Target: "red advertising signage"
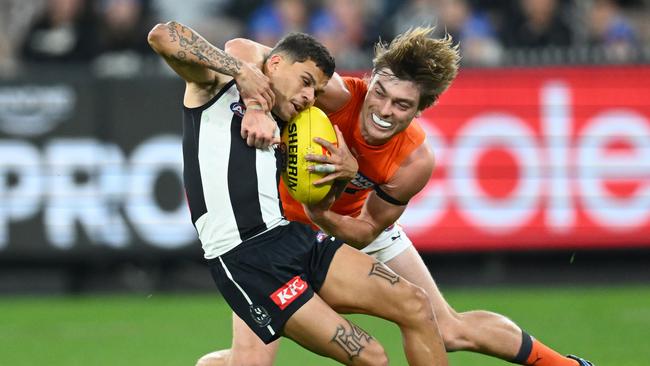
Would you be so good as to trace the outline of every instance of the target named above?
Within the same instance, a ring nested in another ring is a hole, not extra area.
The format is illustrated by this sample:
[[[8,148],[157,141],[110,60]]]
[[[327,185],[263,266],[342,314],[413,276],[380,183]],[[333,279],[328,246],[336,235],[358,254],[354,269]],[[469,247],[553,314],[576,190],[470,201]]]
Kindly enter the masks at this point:
[[[401,221],[414,242],[422,250],[524,249],[650,247],[650,67],[587,67],[581,68],[463,70],[450,89],[440,99],[438,104],[424,113],[420,121],[428,132],[429,142],[436,155],[437,167],[429,184],[410,204]]]

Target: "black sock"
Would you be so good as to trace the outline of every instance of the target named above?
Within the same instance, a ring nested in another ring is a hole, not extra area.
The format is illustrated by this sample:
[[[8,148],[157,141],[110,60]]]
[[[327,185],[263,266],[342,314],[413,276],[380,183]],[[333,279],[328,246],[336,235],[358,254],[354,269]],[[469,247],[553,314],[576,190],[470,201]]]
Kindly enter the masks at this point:
[[[532,350],[532,337],[528,334],[522,330],[522,343],[520,348],[516,356],[511,362],[514,363],[524,365],[527,360]]]

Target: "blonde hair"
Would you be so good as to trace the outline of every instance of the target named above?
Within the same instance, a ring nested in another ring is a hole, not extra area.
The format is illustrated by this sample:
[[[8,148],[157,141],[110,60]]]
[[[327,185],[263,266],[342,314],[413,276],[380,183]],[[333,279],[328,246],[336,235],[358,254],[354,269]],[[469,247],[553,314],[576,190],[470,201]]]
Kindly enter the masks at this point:
[[[399,35],[388,45],[380,41],[375,46],[375,57],[373,61],[373,74],[384,68],[389,68],[397,78],[414,82],[420,90],[420,100],[417,108],[421,111],[432,105],[438,98],[450,85],[458,73],[458,66],[460,59],[458,45],[453,45],[452,37],[447,33],[443,38],[435,39],[429,37],[434,30],[434,27],[418,27],[409,30]]]

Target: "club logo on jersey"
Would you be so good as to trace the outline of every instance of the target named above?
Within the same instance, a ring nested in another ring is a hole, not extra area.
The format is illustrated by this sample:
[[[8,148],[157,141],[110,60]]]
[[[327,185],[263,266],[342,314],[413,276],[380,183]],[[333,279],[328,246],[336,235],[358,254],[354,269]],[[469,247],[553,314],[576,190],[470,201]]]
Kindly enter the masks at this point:
[[[328,238],[328,235],[325,233],[321,231],[319,231],[316,236],[316,239],[318,243],[321,243]]]
[[[359,172],[357,172],[356,176],[349,183],[360,189],[368,189],[373,187],[377,184]]]
[[[307,290],[308,284],[298,276],[296,276],[289,281],[284,285],[273,293],[270,297],[278,307],[283,310],[288,306],[303,293]]]
[[[237,102],[233,102],[230,106],[231,111],[240,117],[243,117],[244,113],[245,113],[246,109],[243,103]]]
[[[251,305],[249,309],[252,318],[260,327],[264,327],[270,324],[271,318],[265,308],[259,305]]]

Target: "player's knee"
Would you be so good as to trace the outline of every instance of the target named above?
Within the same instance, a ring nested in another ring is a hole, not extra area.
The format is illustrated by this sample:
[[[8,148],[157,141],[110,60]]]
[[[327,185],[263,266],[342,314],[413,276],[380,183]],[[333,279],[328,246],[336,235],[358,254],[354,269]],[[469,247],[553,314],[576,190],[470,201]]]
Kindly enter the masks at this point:
[[[410,284],[406,289],[406,295],[400,302],[400,316],[405,320],[409,322],[421,323],[424,322],[433,322],[434,320],[433,312],[430,300],[425,291],[420,287]]]
[[[387,355],[383,347],[380,343],[374,340],[365,346],[359,354],[358,359],[357,357],[353,358],[353,365],[358,366],[386,366],[389,364]]]
[[[247,366],[273,366],[273,360],[265,355],[248,354],[243,357],[237,359],[237,361],[232,363],[233,364]]]
[[[218,351],[207,354],[203,356],[197,361],[196,366],[226,366],[230,355],[230,350],[221,350],[223,351]]]
[[[260,366],[273,366],[274,358],[273,354],[260,350],[258,346],[248,347],[239,345],[236,353],[231,353],[229,362],[222,365]],[[211,363],[209,366],[213,366]]]

